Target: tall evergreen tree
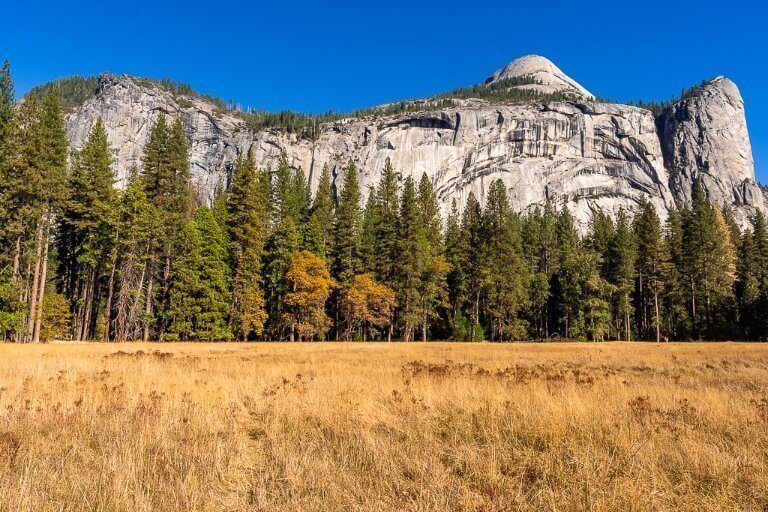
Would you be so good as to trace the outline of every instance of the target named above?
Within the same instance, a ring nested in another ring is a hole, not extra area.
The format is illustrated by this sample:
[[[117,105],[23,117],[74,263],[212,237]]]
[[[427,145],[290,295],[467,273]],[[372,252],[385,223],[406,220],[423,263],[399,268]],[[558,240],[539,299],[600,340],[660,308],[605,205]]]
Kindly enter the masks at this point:
[[[634,287],[636,252],[636,244],[628,216],[625,211],[621,210],[618,215],[615,230],[611,238],[608,253],[608,280],[613,286],[614,295],[613,306],[617,337],[621,337],[623,332],[623,338],[627,341],[631,341],[631,321],[633,309],[632,298]]]
[[[333,193],[330,172],[326,163],[323,169],[312,204],[308,221],[307,248],[325,260],[330,267],[331,255],[333,244],[333,235],[334,213]]]
[[[92,128],[82,149],[74,155],[63,209],[58,226],[58,249],[59,267],[58,272],[62,290],[67,297],[77,305],[74,317],[75,339],[90,339],[95,332],[98,307],[98,297],[104,295],[105,275],[110,269],[112,250],[114,243],[117,215],[117,196],[114,186],[111,152],[103,124],[99,118]],[[104,315],[110,316],[111,312],[105,310]]]
[[[483,213],[482,225],[483,252],[482,259],[484,283],[485,310],[490,326],[490,335],[492,340],[522,339],[526,334],[526,328],[518,315],[527,302],[526,286],[528,273],[522,251],[522,244],[519,217],[511,211],[504,182],[500,179],[494,181],[489,188],[486,207]]]
[[[341,286],[345,286],[353,276],[362,269],[361,252],[362,216],[360,205],[361,196],[358,181],[357,170],[354,163],[350,160],[345,173],[343,188],[340,194],[336,214],[336,220],[334,226],[333,276]]]
[[[636,276],[636,320],[639,326],[639,332],[645,339],[653,335],[657,342],[661,341],[661,328],[662,324],[661,301],[660,296],[664,288],[664,281],[665,269],[669,263],[669,257],[664,241],[660,219],[653,205],[645,199],[640,201],[639,210],[634,219],[633,229],[637,243]]]
[[[480,204],[472,192],[470,192],[463,213],[461,227],[461,235],[464,240],[464,251],[459,264],[464,268],[464,281],[466,293],[464,308],[465,313],[469,320],[469,341],[483,340],[483,336],[480,324],[480,303],[482,287],[485,280],[483,264],[483,240],[482,217]]]
[[[463,339],[463,306],[466,300],[467,293],[465,276],[463,266],[466,244],[461,227],[461,216],[455,198],[451,205],[451,210],[446,221],[445,238],[445,257],[450,269],[447,276],[448,298],[447,322],[450,335],[453,339]]]
[[[190,217],[193,204],[189,187],[189,167],[188,144],[181,119],[177,118],[169,128],[165,115],[161,113],[150,132],[142,162],[142,180],[148,201],[154,206],[160,217],[160,230],[155,251],[157,256],[148,263],[148,272],[153,278],[149,283],[145,302],[148,308],[146,314],[151,314],[151,306],[154,295],[152,283],[156,278],[159,282],[160,287],[157,316],[157,337],[162,341],[167,325],[167,312],[172,262],[174,254],[174,247],[183,226]],[[145,340],[149,338],[150,331],[147,326],[143,336]]]
[[[398,219],[400,211],[399,198],[399,186],[397,176],[388,158],[385,165],[382,177],[377,189],[373,224],[375,243],[373,248],[374,260],[373,270],[379,281],[389,285],[394,281],[397,270],[397,263],[400,256],[398,249]]]
[[[227,326],[227,317],[231,297],[230,278],[226,232],[216,220],[211,209],[205,206],[198,207],[193,218],[186,223],[180,236],[178,247],[178,255],[174,263],[169,293],[170,297],[168,315],[169,321],[169,332],[183,340],[217,341],[231,339],[231,334]]]
[[[447,304],[447,275],[450,270],[450,266],[445,256],[442,225],[436,192],[428,176],[424,173],[419,182],[417,199],[419,215],[420,253],[419,267],[420,271],[419,296],[420,321],[422,333],[422,341],[427,341],[428,333],[431,323],[439,317],[439,309]]]
[[[397,224],[397,250],[399,257],[396,263],[396,294],[399,307],[398,319],[401,325],[403,341],[414,341],[414,329],[423,319],[423,313],[419,305],[419,291],[422,267],[424,263],[420,224],[421,219],[415,185],[410,175],[405,181],[400,204],[400,211]]]
[[[118,213],[117,231],[121,234],[117,240],[115,270],[115,289],[114,328],[116,341],[124,341],[143,338],[154,321],[154,317],[151,312],[151,291],[154,279],[150,272],[150,264],[154,256],[154,249],[161,222],[160,215],[154,205],[147,198],[143,184],[134,170],[129,178],[127,188],[120,194]]]
[[[230,311],[230,328],[241,339],[245,341],[252,334],[258,336],[262,334],[266,321],[266,315],[262,273],[267,227],[269,184],[269,177],[267,173],[257,171],[255,162],[250,151],[247,156],[240,155],[235,163],[231,187],[227,201],[227,219],[233,263],[233,293]]]

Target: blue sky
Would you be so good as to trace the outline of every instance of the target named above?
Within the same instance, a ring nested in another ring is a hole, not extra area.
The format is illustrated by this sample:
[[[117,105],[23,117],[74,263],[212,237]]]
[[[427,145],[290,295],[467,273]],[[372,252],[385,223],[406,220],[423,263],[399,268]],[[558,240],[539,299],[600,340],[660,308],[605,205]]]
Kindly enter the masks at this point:
[[[723,73],[737,83],[745,99],[758,180],[768,182],[768,11],[756,1],[655,1],[635,2],[483,1],[471,2],[399,0],[318,3],[300,0],[263,2],[166,2],[160,1],[12,2],[3,5],[0,57],[10,59],[19,94],[52,78],[74,74],[126,73],[180,80],[204,92],[246,105],[273,110],[284,108],[306,111],[346,110],[404,98],[421,96],[479,82],[508,61],[528,53],[545,55],[594,94],[615,99],[666,99],[703,80]]]

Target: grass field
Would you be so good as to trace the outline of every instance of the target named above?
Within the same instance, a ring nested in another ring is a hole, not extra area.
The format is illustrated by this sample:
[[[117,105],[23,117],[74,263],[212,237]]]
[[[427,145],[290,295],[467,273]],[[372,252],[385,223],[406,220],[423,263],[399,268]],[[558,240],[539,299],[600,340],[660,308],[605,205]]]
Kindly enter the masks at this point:
[[[317,344],[142,344],[0,345],[0,511],[387,510],[600,510],[765,510],[768,505],[768,346],[761,344]]]

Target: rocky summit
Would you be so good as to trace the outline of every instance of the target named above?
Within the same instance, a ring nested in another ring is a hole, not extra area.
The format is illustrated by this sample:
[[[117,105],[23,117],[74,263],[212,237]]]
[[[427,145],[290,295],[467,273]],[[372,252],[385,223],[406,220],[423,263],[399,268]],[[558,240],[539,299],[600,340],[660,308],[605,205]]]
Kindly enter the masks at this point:
[[[182,118],[191,144],[191,172],[201,200],[209,201],[227,184],[237,155],[251,150],[260,166],[275,168],[283,153],[293,167],[303,169],[314,191],[325,164],[331,169],[335,187],[340,187],[349,160],[355,162],[364,196],[378,181],[388,158],[402,179],[409,175],[418,180],[424,172],[435,184],[444,213],[455,200],[460,208],[471,191],[482,201],[490,184],[499,177],[505,182],[514,208],[522,212],[548,201],[569,207],[582,227],[586,226],[593,210],[601,210],[613,216],[623,209],[632,210],[643,197],[655,205],[662,217],[678,202],[688,202],[693,181],[700,178],[711,200],[734,210],[737,220],[744,225],[756,209],[765,210],[768,200],[765,191],[756,183],[743,101],[736,85],[722,76],[693,89],[656,116],[645,108],[600,101],[544,57],[524,56],[499,69],[481,86],[525,90],[531,97],[490,95],[475,97],[449,94],[408,103],[410,108],[397,112],[383,108],[319,124],[311,137],[277,128],[250,129],[240,114],[197,94],[182,94],[153,81],[127,76],[101,75],[95,94],[67,115],[67,130],[72,147],[80,149],[97,118],[103,119],[114,154],[114,164],[121,184],[134,166],[141,167],[142,150],[153,122],[161,112]]]

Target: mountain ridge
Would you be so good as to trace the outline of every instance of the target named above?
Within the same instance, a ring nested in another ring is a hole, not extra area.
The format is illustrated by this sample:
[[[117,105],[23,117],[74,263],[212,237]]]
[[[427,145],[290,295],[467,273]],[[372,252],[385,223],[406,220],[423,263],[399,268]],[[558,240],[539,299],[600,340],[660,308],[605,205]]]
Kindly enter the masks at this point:
[[[744,225],[755,209],[766,209],[765,194],[755,181],[742,98],[732,81],[719,77],[694,90],[695,101],[684,97],[657,116],[642,107],[607,102],[572,91],[581,86],[549,61],[536,55],[534,64],[553,65],[553,77],[530,75],[532,56],[514,60],[496,72],[494,82],[445,94],[375,107],[349,115],[309,116],[296,123],[294,132],[277,125],[249,126],[247,113],[237,112],[201,94],[183,94],[160,82],[123,75],[101,74],[98,91],[67,115],[67,128],[73,147],[79,148],[94,121],[103,118],[114,150],[117,176],[123,180],[132,166],[138,166],[148,127],[159,111],[182,116],[191,144],[192,175],[202,200],[209,201],[227,185],[236,155],[251,150],[260,166],[274,168],[283,153],[294,168],[302,168],[314,190],[321,168],[328,164],[338,187],[349,159],[357,164],[364,190],[376,184],[387,158],[403,176],[427,174],[436,186],[444,213],[455,199],[461,206],[471,191],[482,201],[490,179],[503,178],[515,208],[521,212],[549,201],[572,207],[581,226],[587,225],[592,210],[600,209],[615,217],[620,209],[632,209],[642,197],[652,202],[663,216],[678,202],[687,202],[692,181],[701,177],[712,201],[734,208],[738,221]],[[669,111],[681,111],[681,105],[691,105],[687,114],[712,125],[711,115],[726,118],[733,135],[726,143],[716,138],[725,125],[697,132],[687,124],[667,119]],[[563,83],[545,91],[523,89],[559,80]],[[698,167],[696,155],[706,153],[710,167]],[[716,90],[727,88],[729,93],[706,95],[710,84]],[[656,128],[660,117],[670,121],[663,131]],[[704,132],[708,137],[700,145],[697,139]],[[674,157],[684,151],[686,158]]]

